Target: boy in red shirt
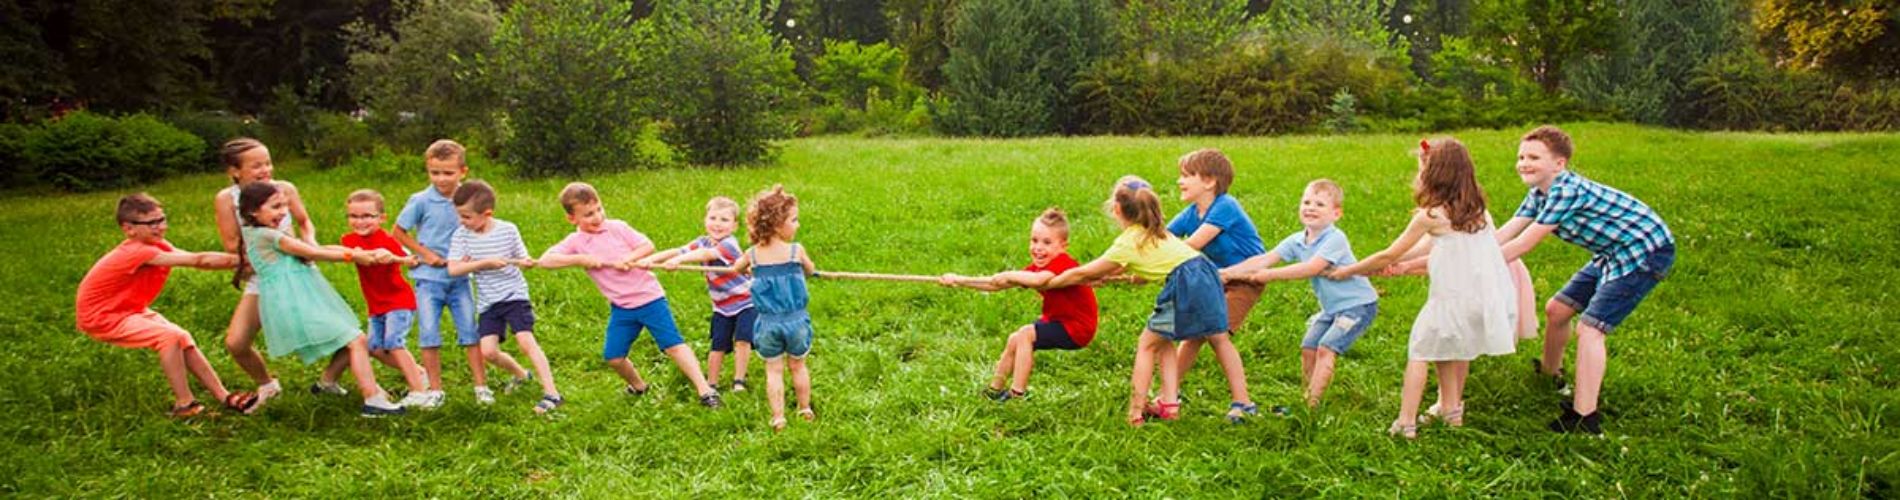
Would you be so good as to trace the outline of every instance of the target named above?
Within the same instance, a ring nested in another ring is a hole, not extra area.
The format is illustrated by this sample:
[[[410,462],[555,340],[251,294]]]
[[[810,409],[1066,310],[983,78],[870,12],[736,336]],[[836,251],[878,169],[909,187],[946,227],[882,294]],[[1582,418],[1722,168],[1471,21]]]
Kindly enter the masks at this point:
[[[417,301],[413,290],[402,276],[401,265],[415,265],[417,260],[406,252],[401,244],[381,228],[386,220],[383,197],[374,190],[364,189],[353,192],[347,199],[346,206],[351,232],[342,236],[340,243],[346,247],[364,250],[384,249],[404,259],[401,263],[374,265],[357,265],[359,281],[368,311],[368,337],[371,356],[387,365],[399,369],[410,390],[399,404],[406,408],[437,408],[443,399],[426,389],[425,376],[413,357],[406,349],[406,336],[416,320]]]
[[[1042,314],[1034,323],[1022,327],[1011,334],[995,368],[995,373],[984,394],[998,403],[1026,397],[1028,380],[1034,362],[1033,351],[1046,349],[1075,350],[1086,347],[1094,338],[1099,312],[1096,298],[1090,286],[1080,285],[1051,289],[1042,288],[1051,278],[1079,265],[1067,252],[1069,232],[1066,217],[1059,208],[1049,208],[1031,226],[1030,251],[1032,262],[1021,271],[1005,272],[973,279],[952,274],[945,274],[939,282],[947,286],[960,286],[987,291],[995,291],[1015,287],[1036,288],[1043,299]]]
[[[194,377],[229,409],[244,413],[254,412],[260,402],[254,393],[228,391],[189,333],[149,308],[166,283],[171,268],[181,266],[203,269],[232,269],[238,264],[236,254],[179,251],[163,238],[168,225],[160,202],[143,192],[122,197],[118,204],[116,219],[126,239],[96,262],[79,284],[75,305],[76,326],[93,338],[119,347],[157,350],[162,369],[174,393],[175,402],[170,413],[173,417],[184,418],[201,414],[205,410],[192,393],[189,378]]]

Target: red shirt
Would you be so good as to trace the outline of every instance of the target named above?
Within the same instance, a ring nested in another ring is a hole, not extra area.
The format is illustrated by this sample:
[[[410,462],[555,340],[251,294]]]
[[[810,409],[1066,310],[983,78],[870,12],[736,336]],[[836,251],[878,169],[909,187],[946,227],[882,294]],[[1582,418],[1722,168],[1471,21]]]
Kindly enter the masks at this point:
[[[398,310],[412,310],[418,308],[414,291],[402,276],[401,265],[392,263],[380,265],[357,265],[359,282],[368,307],[368,315],[375,316]],[[366,236],[350,232],[341,237],[341,244],[347,247],[366,250],[385,249],[399,256],[409,255],[401,245],[380,227]]]
[[[171,268],[146,264],[154,258],[174,249],[169,243],[162,240],[153,245],[132,240],[126,240],[97,261],[80,283],[76,299],[76,323],[80,330],[94,333],[110,331],[128,316],[144,312],[162,290],[168,278]]]
[[[1095,336],[1098,320],[1098,304],[1092,288],[1086,285],[1075,285],[1069,287],[1039,291],[1043,301],[1041,321],[1060,323],[1077,346],[1087,346]],[[1061,253],[1052,258],[1046,267],[1037,267],[1033,263],[1024,269],[1030,272],[1050,272],[1058,275],[1079,265],[1069,254]]]

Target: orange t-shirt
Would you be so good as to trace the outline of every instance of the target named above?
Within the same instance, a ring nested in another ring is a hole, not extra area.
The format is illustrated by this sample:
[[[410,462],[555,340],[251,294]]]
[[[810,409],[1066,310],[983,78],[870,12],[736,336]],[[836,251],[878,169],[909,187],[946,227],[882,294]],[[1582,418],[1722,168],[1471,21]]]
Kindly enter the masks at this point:
[[[76,317],[78,329],[89,332],[103,332],[111,330],[128,316],[144,312],[162,290],[172,268],[146,264],[160,254],[174,250],[170,244],[162,240],[155,244],[126,240],[97,261],[80,283],[76,300]]]

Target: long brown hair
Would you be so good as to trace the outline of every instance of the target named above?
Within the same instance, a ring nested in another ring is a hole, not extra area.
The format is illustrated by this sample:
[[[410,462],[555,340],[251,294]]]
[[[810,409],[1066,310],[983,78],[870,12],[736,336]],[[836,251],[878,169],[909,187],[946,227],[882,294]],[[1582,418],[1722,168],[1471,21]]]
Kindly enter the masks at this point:
[[[1146,247],[1153,246],[1168,237],[1158,197],[1150,184],[1138,176],[1128,175],[1119,179],[1112,190],[1110,198],[1104,204],[1104,210],[1127,225],[1142,228],[1144,237],[1138,243],[1137,247]]]
[[[238,200],[238,210],[241,226],[260,226],[261,224],[255,219],[254,212],[261,208],[267,201],[278,193],[278,189],[274,182],[254,182],[241,185]],[[237,253],[239,260],[232,282],[233,287],[242,290],[249,279],[256,274],[249,261],[241,227],[238,234]]]
[[[1422,166],[1415,189],[1414,203],[1421,209],[1442,209],[1454,230],[1467,233],[1478,232],[1489,223],[1486,213],[1486,196],[1475,178],[1475,168],[1467,148],[1453,137],[1422,141],[1421,160]]]

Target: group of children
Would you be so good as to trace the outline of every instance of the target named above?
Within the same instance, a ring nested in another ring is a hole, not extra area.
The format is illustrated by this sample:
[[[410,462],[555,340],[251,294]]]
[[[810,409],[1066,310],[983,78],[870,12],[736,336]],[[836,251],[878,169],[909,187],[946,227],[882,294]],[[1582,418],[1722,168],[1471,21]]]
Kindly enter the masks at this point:
[[[173,414],[184,418],[205,411],[190,390],[187,371],[229,410],[250,414],[283,390],[252,345],[261,325],[272,357],[296,353],[306,363],[331,358],[312,393],[348,394],[336,381],[349,369],[363,398],[362,416],[378,416],[443,405],[441,316],[446,312],[468,357],[476,402],[494,403],[485,365],[496,364],[510,374],[503,393],[533,382],[543,391],[534,410],[551,412],[565,403],[534,334],[535,314],[522,269],[582,267],[611,306],[601,355],[635,397],[651,388],[626,357],[643,329],[676,365],[707,407],[720,408],[719,378],[725,356],[735,351],[731,391],[743,391],[751,350],[764,358],[773,429],[787,425],[784,373],[789,366],[800,419],[813,420],[808,366],[813,334],[805,279],[817,269],[805,247],[793,242],[798,229],[798,200],[777,186],[752,198],[743,218],[753,248],[742,250],[734,234],[741,219],[738,203],[720,196],[707,203],[704,235],[681,247],[664,250],[623,221],[608,218],[599,193],[586,183],[570,183],[558,197],[574,232],[536,259],[513,224],[494,217],[495,190],[484,182],[468,180],[463,147],[445,139],[429,146],[425,160],[431,185],[409,197],[388,234],[382,196],[367,189],[350,194],[346,204],[351,230],[337,245],[321,245],[295,187],[272,178],[268,149],[253,139],[227,143],[221,154],[234,185],[216,198],[227,253],[179,252],[164,240],[165,216],[157,201],[140,193],[122,198],[116,218],[127,240],[99,261],[81,284],[76,312],[80,329],[115,346],[156,349],[176,397]],[[1137,342],[1126,420],[1133,425],[1180,418],[1180,385],[1203,345],[1211,345],[1231,392],[1226,418],[1238,422],[1259,413],[1250,396],[1241,355],[1231,339],[1269,282],[1305,279],[1320,302],[1300,343],[1306,405],[1318,406],[1338,361],[1379,316],[1378,296],[1365,275],[1428,274],[1429,295],[1412,328],[1399,415],[1388,431],[1411,439],[1424,421],[1463,425],[1463,388],[1472,358],[1513,353],[1515,337],[1534,335],[1533,295],[1520,257],[1551,233],[1597,254],[1546,307],[1550,325],[1538,371],[1561,381],[1561,360],[1573,318],[1579,319],[1578,369],[1572,396],[1551,429],[1600,433],[1597,399],[1607,358],[1603,340],[1666,274],[1673,261],[1673,238],[1653,211],[1632,197],[1567,171],[1571,142],[1562,131],[1546,125],[1522,137],[1516,170],[1531,190],[1508,224],[1495,229],[1468,150],[1454,138],[1421,141],[1411,221],[1390,247],[1358,261],[1336,223],[1343,215],[1344,190],[1328,179],[1312,180],[1303,191],[1297,212],[1302,228],[1268,249],[1238,200],[1227,192],[1235,175],[1231,161],[1213,149],[1183,155],[1176,186],[1187,207],[1165,223],[1157,189],[1137,175],[1116,180],[1103,210],[1123,229],[1102,256],[1082,264],[1068,254],[1068,217],[1053,207],[1032,221],[1027,267],[984,277],[941,276],[941,284],[987,290],[1035,288],[1043,298],[1042,315],[1009,336],[984,394],[999,402],[1026,397],[1036,349],[1084,349],[1096,335],[1099,311],[1092,284],[1122,275],[1162,284]],[[174,266],[237,270],[232,283],[244,291],[226,337],[226,348],[259,386],[255,393],[227,391],[186,332],[147,308]],[[664,291],[650,270],[706,263],[712,349],[702,367],[674,321]],[[368,333],[312,261],[354,262],[369,310]],[[374,381],[372,358],[401,372],[409,391],[397,402]],[[1419,412],[1428,373],[1435,366],[1440,381],[1438,403]],[[532,371],[498,348],[511,334]],[[421,364],[406,349],[407,331],[418,325]]]

